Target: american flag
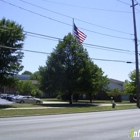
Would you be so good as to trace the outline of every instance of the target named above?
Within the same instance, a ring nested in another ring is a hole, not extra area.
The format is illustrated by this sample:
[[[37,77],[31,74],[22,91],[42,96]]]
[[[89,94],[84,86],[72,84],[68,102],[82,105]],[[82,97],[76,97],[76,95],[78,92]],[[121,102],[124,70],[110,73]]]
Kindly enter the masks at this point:
[[[74,25],[74,36],[78,41],[81,45],[83,41],[84,41],[87,36],[81,31],[77,28],[75,24]]]

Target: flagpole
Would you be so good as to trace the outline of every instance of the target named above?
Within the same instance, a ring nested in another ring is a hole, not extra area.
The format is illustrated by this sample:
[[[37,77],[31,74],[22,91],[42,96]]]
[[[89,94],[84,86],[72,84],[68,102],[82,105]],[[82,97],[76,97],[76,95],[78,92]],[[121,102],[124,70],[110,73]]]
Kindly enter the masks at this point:
[[[72,34],[74,37],[74,19],[73,17],[72,23],[73,27],[72,25]]]

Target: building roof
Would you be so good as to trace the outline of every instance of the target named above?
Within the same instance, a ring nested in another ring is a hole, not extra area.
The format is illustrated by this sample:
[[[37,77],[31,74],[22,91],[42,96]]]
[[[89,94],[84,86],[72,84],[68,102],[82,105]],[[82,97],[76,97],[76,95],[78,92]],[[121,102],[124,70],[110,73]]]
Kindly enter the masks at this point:
[[[110,82],[109,85],[108,85],[111,90],[115,88],[119,88],[117,89],[122,90],[123,88],[124,82],[122,81],[110,78],[110,80],[109,78]]]
[[[16,75],[16,79],[17,78],[20,80],[30,80],[30,75]]]
[[[124,84],[124,82],[122,81],[110,78],[110,80],[109,78],[110,82],[113,82],[119,84]]]

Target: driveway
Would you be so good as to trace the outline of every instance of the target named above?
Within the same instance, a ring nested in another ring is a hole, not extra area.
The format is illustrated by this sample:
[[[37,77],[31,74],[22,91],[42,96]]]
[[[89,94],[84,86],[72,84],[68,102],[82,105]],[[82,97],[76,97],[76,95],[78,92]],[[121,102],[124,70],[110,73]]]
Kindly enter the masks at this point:
[[[0,97],[0,105],[12,104],[13,102],[8,101],[4,99],[1,99]]]

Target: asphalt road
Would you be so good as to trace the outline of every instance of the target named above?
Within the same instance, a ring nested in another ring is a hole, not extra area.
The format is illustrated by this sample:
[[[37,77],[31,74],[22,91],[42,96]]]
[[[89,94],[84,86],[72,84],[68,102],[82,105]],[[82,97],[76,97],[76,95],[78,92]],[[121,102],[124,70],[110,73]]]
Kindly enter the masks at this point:
[[[111,111],[100,112],[88,113],[66,114],[60,115],[36,116],[30,117],[20,117],[4,118],[0,118],[0,140],[128,140],[128,136],[130,133],[131,128],[134,128],[137,132],[140,128],[140,110],[138,109],[133,109],[133,110]],[[136,139],[140,139],[140,138],[134,138],[134,140]]]

